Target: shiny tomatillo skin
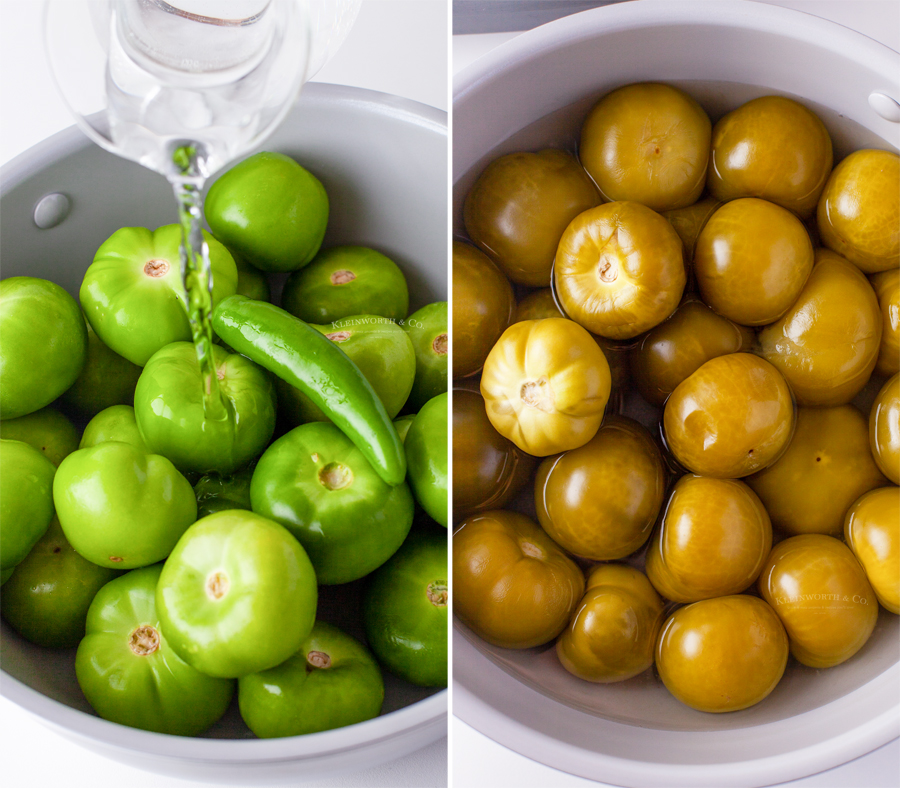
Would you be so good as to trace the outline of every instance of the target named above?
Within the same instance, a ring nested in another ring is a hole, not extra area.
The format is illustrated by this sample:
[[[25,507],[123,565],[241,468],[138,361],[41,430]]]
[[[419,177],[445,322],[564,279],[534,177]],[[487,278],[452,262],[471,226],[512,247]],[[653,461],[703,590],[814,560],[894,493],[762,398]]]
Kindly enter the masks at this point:
[[[875,291],[857,268],[834,252],[819,248],[815,255],[816,264],[797,300],[780,320],[764,328],[759,334],[760,354],[782,372],[800,405],[818,407],[846,404],[865,386],[876,364],[883,330],[881,313]]]
[[[328,324],[355,315],[377,315],[393,321],[401,321],[407,316],[409,303],[408,286],[402,270],[389,258],[375,250],[360,246],[340,246],[321,250],[309,265],[291,275],[285,284],[282,299],[284,309],[304,321],[315,324]]]
[[[152,231],[138,226],[119,229],[101,245],[85,275],[80,291],[81,306],[87,319],[102,342],[114,352],[139,366],[144,366],[153,354],[166,345],[178,341],[190,341],[192,337],[187,310],[187,296],[181,276],[180,250],[182,231],[180,224],[171,224]],[[234,293],[237,285],[237,269],[231,255],[221,243],[204,231],[203,238],[208,247],[212,286],[213,307],[223,298]]]
[[[417,527],[394,556],[374,573],[369,580],[363,603],[363,616],[367,641],[381,663],[396,675],[418,686],[448,686],[448,646],[447,619],[449,612],[449,571],[446,533],[439,529]]]
[[[140,433],[135,416],[134,408],[128,405],[113,405],[97,413],[86,426],[81,438],[78,448],[83,449],[93,447],[102,443],[113,441],[127,443],[146,453],[151,453],[147,447]]]
[[[828,180],[817,207],[817,226],[824,245],[843,256],[867,274],[897,268],[900,263],[900,156],[894,152],[882,150],[859,150],[850,154],[835,167]]]
[[[332,423],[313,422],[295,428],[273,443],[261,457],[254,471],[250,486],[250,500],[254,512],[280,523],[303,545],[314,567],[319,585],[345,583],[365,576],[385,562],[402,544],[412,524],[414,512],[413,496],[406,483],[392,486],[383,481],[358,448]],[[446,453],[446,439],[434,449]]]
[[[879,392],[870,412],[869,423],[869,440],[871,451],[880,470],[895,484],[900,484],[900,374],[896,374],[887,381]]]
[[[312,174],[288,156],[273,152],[260,152],[242,161],[219,176],[210,187],[204,202],[204,214],[214,234],[230,248],[234,249],[251,264],[264,271],[291,272],[308,264],[318,250],[323,240],[329,214],[329,200],[322,183]]]
[[[600,195],[585,171],[571,155],[561,150],[548,149],[537,152],[515,152],[496,159],[483,170],[466,197],[462,210],[466,231],[474,243],[490,256],[513,282],[532,287],[546,287],[550,284],[552,264],[560,237],[568,224],[580,213],[600,204]]]
[[[208,415],[203,394],[203,381],[194,346],[186,342],[167,345],[151,357],[139,379],[135,394],[135,417],[141,435],[150,451],[166,456],[183,472],[230,474],[245,466],[264,449],[271,438],[275,425],[275,396],[272,383],[267,373],[242,355],[230,354],[218,346],[212,345],[212,356],[225,416],[222,420]]]
[[[453,569],[454,611],[465,624],[487,642],[506,648],[531,648],[551,641],[565,628],[584,593],[584,577],[580,568],[528,517],[509,511],[494,510],[474,515],[466,519],[455,532],[453,538]]]
[[[691,602],[738,593],[747,589],[758,577],[772,544],[772,528],[768,514],[759,499],[748,486],[739,481],[687,475],[677,482],[671,494],[658,529],[654,532],[646,558],[646,573],[655,589],[666,598],[678,602]]]
[[[758,703],[771,693],[783,675],[788,659],[788,638],[778,617],[767,603],[757,597],[734,595],[699,601],[675,611],[663,624],[656,651],[656,665],[665,686],[678,700],[699,711],[712,712],[738,711]]]
[[[766,325],[782,317],[796,300],[808,279],[813,266],[813,247],[804,225],[789,211],[773,203],[755,198],[742,198],[722,205],[711,217],[698,237],[694,255],[693,268],[703,300],[715,311],[738,324],[751,326]]]
[[[677,387],[666,402],[663,420],[666,443],[678,462],[695,474],[725,478],[740,478],[766,467],[778,458],[788,445],[794,428],[794,408],[790,389],[782,376],[772,364],[749,353],[736,353],[710,359]]]
[[[707,183],[711,193],[722,202],[744,197],[758,197],[779,205],[805,219],[812,216],[831,170],[833,161],[832,141],[823,123],[813,112],[794,100],[780,96],[764,96],[752,100],[723,116],[713,128],[710,164]]]
[[[631,567],[618,564],[603,564],[595,567],[588,576],[586,592],[569,624],[557,641],[556,652],[564,668],[577,677],[591,682],[606,683],[625,680],[641,673],[652,665],[657,635],[663,620],[663,601],[642,573]]]
[[[318,620],[298,651],[281,664],[267,670],[242,677],[239,681],[239,702],[242,717],[250,729],[261,738],[296,736],[352,725],[379,716],[384,698],[384,685],[379,667],[369,650],[360,642],[336,627]]]
[[[878,614],[878,601],[861,565],[847,546],[833,537],[817,534],[806,534],[792,537],[777,544],[770,553],[758,582],[759,591],[776,612],[789,635],[791,654],[803,664],[815,668],[831,667],[846,661],[862,648],[873,631]]]
[[[0,393],[0,419],[12,419],[31,413],[48,405],[67,390],[81,374],[85,362],[87,343],[87,330],[76,302],[63,288],[51,281],[32,277],[8,277],[0,282],[0,333],[4,337],[0,349],[0,375],[4,381]]]
[[[752,331],[717,314],[695,296],[687,296],[668,319],[647,333],[630,353],[631,373],[639,392],[649,403],[661,406],[675,388],[707,361],[719,356],[751,349],[755,336]]]
[[[53,407],[46,407],[15,419],[4,419],[0,424],[0,438],[25,442],[39,451],[57,467],[65,457],[79,447],[79,436],[78,431],[69,419]]]
[[[863,496],[848,510],[844,524],[844,539],[862,565],[879,601],[886,609],[895,614],[900,614],[900,490],[895,485],[871,491]]]
[[[453,361],[453,378],[466,377],[479,372],[492,346],[512,320],[516,304],[512,289],[506,277],[483,252],[464,242],[453,241],[453,330],[454,338]]]
[[[665,211],[689,206],[698,200],[705,184],[710,147],[711,123],[703,108],[690,96],[669,85],[650,82],[627,85],[604,96],[591,110],[582,127],[579,148],[581,163],[597,184],[605,200],[634,200],[656,211]]]
[[[369,382],[338,346],[307,324],[275,306],[240,296],[232,296],[222,302],[213,313],[213,327],[219,337],[238,352],[247,356],[308,396],[342,432],[352,440],[372,464],[376,471],[388,484],[397,485],[405,479],[406,464],[403,446],[383,405]]]
[[[52,493],[56,469],[50,460],[32,446],[21,441],[2,439],[0,443],[0,570],[10,571],[26,557],[37,542],[47,531],[54,513],[54,505]]]
[[[455,523],[477,511],[503,507],[530,479],[535,466],[535,460],[497,432],[488,419],[483,398],[476,392],[463,389],[453,389],[453,488],[452,493],[453,515]]]
[[[155,597],[156,589],[162,566],[158,565],[132,571],[106,584],[97,594],[88,611],[85,636],[79,646],[75,661],[75,670],[79,685],[92,708],[104,719],[145,730],[183,736],[197,736],[219,719],[227,709],[234,691],[234,682],[203,674],[180,659],[163,633]]]
[[[657,213],[636,202],[612,202],[579,214],[567,227],[560,240],[554,268],[555,287],[561,306],[572,319],[593,333],[611,339],[626,339],[634,337],[655,326],[671,315],[681,299],[686,282],[682,242],[670,223]]]
[[[662,456],[652,437],[642,425],[626,417],[612,416],[607,418],[594,437],[585,445],[560,455],[546,458],[539,467],[534,485],[534,498],[538,519],[542,527],[555,542],[573,554],[593,560],[614,560],[624,558],[638,550],[649,537],[664,499],[666,480],[666,472]]]
[[[233,509],[207,516],[186,532],[166,562],[155,595],[162,628],[173,650],[186,662],[211,677],[234,678],[274,667],[298,651],[314,625],[318,589],[314,570],[303,548],[283,526],[251,512]]]
[[[54,479],[53,492],[56,511],[66,537],[78,553],[98,565],[119,569],[143,567],[165,559],[185,531],[196,519],[196,501],[190,484],[167,458],[146,452],[130,444],[112,441],[76,451],[63,461]]]
[[[0,602],[3,617],[18,633],[31,642],[47,648],[74,648],[85,635],[85,620],[92,601],[101,587],[121,573],[115,570],[97,565],[77,554],[65,538],[58,520],[54,517],[46,534],[41,538],[3,586]]]
[[[447,528],[449,517],[448,450],[447,452],[449,394],[443,393],[429,400],[418,413],[406,436],[405,445],[409,482],[417,501],[432,519]]]
[[[845,513],[857,498],[869,490],[888,483],[878,468],[869,447],[869,437],[866,419],[853,404],[830,408],[798,408],[795,430],[788,448],[775,463],[747,479],[748,484],[759,496],[776,526],[788,534],[819,533],[840,537]]]
[[[878,298],[883,320],[882,339],[876,364],[875,372],[880,375],[889,376],[900,372],[900,268],[871,275],[870,280]]]
[[[487,358],[480,383],[488,417],[495,429],[527,453],[541,457],[582,446],[593,437],[600,425],[610,395],[611,381],[608,363],[602,351],[589,333],[575,322],[560,317],[516,323],[506,330]]]

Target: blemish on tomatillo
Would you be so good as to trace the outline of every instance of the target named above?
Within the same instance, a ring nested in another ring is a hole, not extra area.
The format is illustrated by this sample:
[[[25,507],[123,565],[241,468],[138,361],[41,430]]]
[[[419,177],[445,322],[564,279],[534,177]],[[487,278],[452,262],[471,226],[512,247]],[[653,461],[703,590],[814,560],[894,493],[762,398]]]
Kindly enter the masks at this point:
[[[448,333],[441,333],[432,341],[432,348],[435,353],[440,356],[448,355]]]
[[[330,280],[333,285],[340,285],[348,283],[356,279],[356,274],[351,271],[345,269],[341,269],[333,272],[330,277]]]
[[[352,336],[352,332],[344,330],[345,331],[341,331],[325,334],[326,338],[334,342],[342,342],[347,340]]]

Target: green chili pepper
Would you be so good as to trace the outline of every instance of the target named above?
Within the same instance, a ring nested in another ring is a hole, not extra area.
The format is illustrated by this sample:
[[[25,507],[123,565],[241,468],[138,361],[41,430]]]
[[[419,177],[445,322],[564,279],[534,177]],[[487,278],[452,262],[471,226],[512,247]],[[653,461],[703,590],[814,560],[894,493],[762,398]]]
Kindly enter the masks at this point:
[[[391,486],[399,484],[405,479],[406,463],[403,445],[377,394],[358,368],[339,347],[309,325],[271,304],[235,295],[222,300],[213,312],[213,327],[219,337],[237,352],[246,356],[307,395],[360,450],[382,479]]]

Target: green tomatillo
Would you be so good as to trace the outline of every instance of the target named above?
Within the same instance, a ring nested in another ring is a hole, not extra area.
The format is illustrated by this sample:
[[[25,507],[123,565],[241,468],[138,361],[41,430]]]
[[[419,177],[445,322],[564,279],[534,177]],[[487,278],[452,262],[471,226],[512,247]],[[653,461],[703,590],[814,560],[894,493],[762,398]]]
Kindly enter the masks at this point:
[[[147,453],[129,444],[113,441],[76,451],[63,461],[54,479],[53,497],[59,519],[67,539],[78,553],[98,565],[121,569],[146,566],[166,558],[188,526],[196,520],[196,502],[191,485],[165,457]]]
[[[364,601],[363,614],[367,641],[381,663],[397,676],[419,686],[446,686],[448,681],[448,618],[449,580],[447,538],[446,533],[432,525],[427,529],[414,529],[398,552],[371,576]]]
[[[170,343],[191,340],[192,335],[187,310],[187,297],[181,274],[180,251],[183,230],[179,224],[165,225],[154,231],[138,227],[121,228],[101,245],[85,275],[80,291],[81,305],[88,320],[101,341],[116,353],[139,366],[144,366],[153,354]],[[213,307],[223,298],[234,293],[237,285],[237,269],[229,252],[221,243],[204,231],[203,237],[207,245],[212,282],[212,301]]]
[[[407,314],[409,300],[407,283],[404,274],[394,262],[380,252],[360,246],[341,246],[321,251],[306,268],[291,275],[285,285],[282,297],[282,306],[289,312],[307,322],[318,324],[330,323],[354,315],[376,315],[392,320],[401,321]]]
[[[266,271],[284,272],[297,270],[311,261],[321,245],[327,224],[329,209],[328,197],[320,181],[290,157],[275,152],[262,152],[248,158],[226,171],[211,185],[204,203],[204,214],[215,236],[257,268]]]
[[[79,447],[79,438],[78,431],[69,419],[53,407],[47,407],[15,419],[3,420],[0,424],[0,438],[25,442],[37,449],[57,467],[65,457]]]
[[[0,610],[8,623],[24,638],[42,647],[57,648],[69,648],[77,646],[85,633],[85,624],[88,608],[101,587],[121,573],[116,570],[96,565],[77,554],[68,542],[57,519],[53,518],[47,532],[37,543],[28,555],[15,569],[0,598]]]
[[[230,474],[246,465],[261,452],[272,436],[275,425],[275,397],[271,379],[266,372],[244,356],[229,353],[217,346],[212,347],[213,361],[219,384],[219,392],[225,407],[225,419],[208,418],[205,408],[201,373],[193,345],[185,341],[165,346],[148,361],[139,380],[135,394],[135,415],[140,432],[149,449],[168,458],[183,472]]]
[[[250,729],[260,738],[295,736],[339,728],[377,717],[384,701],[384,685],[378,664],[365,646],[354,638],[331,625],[317,620],[311,633],[296,654],[274,668],[239,679],[239,704],[242,717]]]
[[[0,567],[3,571],[10,570],[22,561],[47,530],[54,512],[52,489],[56,468],[41,452],[24,442],[4,439],[0,441]]]
[[[181,660],[171,647],[163,632],[155,600],[156,590],[162,567],[157,565],[133,571],[106,584],[97,594],[88,611],[85,636],[78,648],[75,665],[78,682],[91,707],[104,719],[141,729],[174,735],[191,736],[200,734],[220,718],[227,709],[234,692],[234,681],[205,675]]]
[[[233,510],[220,512],[201,519],[185,533],[165,564],[156,595],[163,631],[174,649],[184,660],[208,675],[234,678],[276,667],[298,651],[313,628],[317,602],[316,576],[304,549],[283,526],[251,512]]]
[[[250,486],[253,511],[282,523],[303,544],[315,568],[318,582],[325,585],[350,582],[366,575],[386,561],[402,544],[412,524],[414,504],[406,482],[392,487],[381,479],[360,451],[338,428],[331,424],[315,422],[297,427],[272,444],[259,460]]]
[[[150,453],[140,434],[135,417],[134,408],[128,405],[115,405],[105,409],[94,416],[85,428],[78,448],[89,448],[106,442],[115,441],[129,444],[143,452]]]
[[[416,368],[415,379],[409,399],[410,405],[416,410],[430,399],[448,390],[448,354],[449,350],[448,327],[448,302],[435,302],[420,309],[408,317],[403,323],[403,327],[411,339],[416,357]]]
[[[0,281],[0,376],[3,382],[0,388],[0,419],[12,419],[31,413],[51,403],[75,382],[82,370],[85,360],[87,341],[86,328],[76,302],[63,288],[51,281],[30,277],[12,277]]]
[[[447,447],[449,395],[445,392],[428,401],[417,414],[406,436],[405,443],[409,481],[417,501],[433,519],[445,527],[448,523],[448,466]]]
[[[100,339],[85,318],[87,334],[87,347],[85,361],[80,375],[61,397],[60,404],[65,411],[80,419],[90,419],[104,409],[116,405],[129,405],[133,403],[134,390],[142,369],[108,347]]]

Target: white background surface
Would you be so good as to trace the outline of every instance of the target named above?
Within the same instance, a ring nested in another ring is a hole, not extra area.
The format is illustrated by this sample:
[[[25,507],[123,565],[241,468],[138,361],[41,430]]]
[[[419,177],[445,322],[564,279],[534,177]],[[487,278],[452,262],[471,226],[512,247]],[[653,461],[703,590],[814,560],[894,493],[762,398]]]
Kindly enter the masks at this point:
[[[604,784],[574,776],[537,763],[500,745],[457,718],[451,717],[453,788],[585,788],[589,786],[604,788]],[[861,32],[900,52],[900,2],[896,0],[761,0],[821,16]],[[900,783],[900,740],[896,740],[870,754],[844,765],[819,774],[785,784],[791,788],[896,788]],[[453,72],[457,73],[485,53],[515,37],[517,33],[494,33],[482,35],[453,36],[452,49]]]
[[[358,21],[334,59],[316,76],[315,80],[367,88],[406,97],[446,110],[448,106],[448,0],[363,0]],[[56,92],[45,64],[40,29],[42,0],[0,0],[0,165],[41,140],[73,124]],[[179,788],[196,783],[154,775],[101,758],[57,736],[11,702],[0,697],[0,783],[7,788],[34,788],[65,784],[66,788]],[[398,761],[366,771],[302,784],[315,788],[427,788],[446,785],[447,743],[446,738]]]

